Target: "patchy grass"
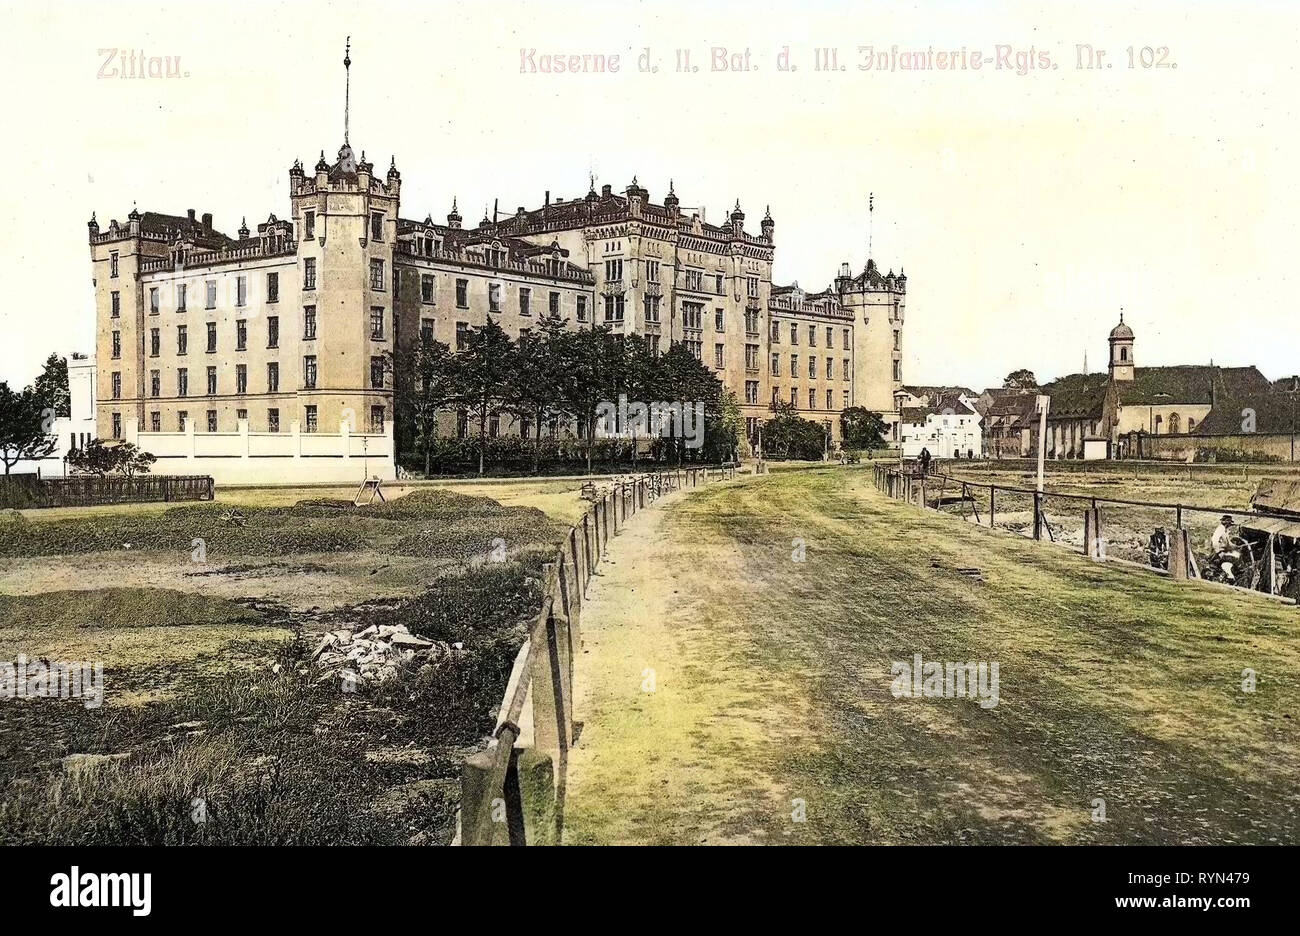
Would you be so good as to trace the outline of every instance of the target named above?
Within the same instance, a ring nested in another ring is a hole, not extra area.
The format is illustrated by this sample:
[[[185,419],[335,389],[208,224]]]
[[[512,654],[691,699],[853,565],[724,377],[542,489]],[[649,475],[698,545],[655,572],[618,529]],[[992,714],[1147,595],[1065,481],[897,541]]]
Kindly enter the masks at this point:
[[[709,487],[654,514],[644,530],[630,529],[583,611],[585,653],[578,667],[583,740],[573,752],[565,838],[570,842],[1013,843],[1294,843],[1300,841],[1300,736],[1295,719],[1300,709],[1300,615],[1295,608],[1112,566],[891,501],[873,491],[870,470],[852,468],[765,476],[741,485]],[[963,699],[894,699],[890,665],[919,653],[928,661],[998,661],[1001,703],[989,710]],[[1259,675],[1255,693],[1241,691],[1246,667]],[[1091,820],[1098,799],[1105,801],[1106,822]],[[654,670],[656,691],[644,692],[645,670]],[[798,539],[806,548],[806,562],[792,561]],[[642,548],[634,563],[622,550]],[[791,820],[802,804],[807,821]]]
[[[77,700],[0,700],[0,843],[163,844],[445,843],[452,835],[461,759],[490,732],[514,655],[539,604],[539,565],[549,558],[563,526],[533,507],[505,505],[456,491],[429,488],[361,510],[338,498],[320,495],[293,503],[245,504],[243,527],[220,522],[221,502],[0,524],[0,553],[14,557],[0,562],[0,588],[20,594],[0,594],[0,658],[103,661],[105,705],[90,709]],[[365,692],[344,695],[335,683],[319,683],[307,662],[318,632],[342,622],[405,623],[413,632],[463,644],[463,653]],[[105,587],[33,589],[32,578],[43,573],[47,580]],[[191,540],[205,538],[211,563],[191,563]],[[485,562],[497,539],[505,540],[508,562]],[[273,599],[292,594],[292,608]]]

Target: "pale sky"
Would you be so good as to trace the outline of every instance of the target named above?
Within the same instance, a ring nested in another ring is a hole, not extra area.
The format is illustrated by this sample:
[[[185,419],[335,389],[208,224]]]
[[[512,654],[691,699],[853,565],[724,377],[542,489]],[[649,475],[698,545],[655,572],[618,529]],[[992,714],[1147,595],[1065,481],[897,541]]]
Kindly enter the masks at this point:
[[[10,151],[1,200],[0,253],[5,289],[0,379],[25,384],[51,351],[93,350],[86,221],[95,210],[102,225],[132,210],[212,212],[224,232],[288,213],[287,172],[295,157],[311,168],[323,147],[331,158],[342,141],[344,38],[352,35],[352,144],[380,168],[395,154],[403,177],[403,216],[443,219],[455,194],[468,224],[497,198],[503,211],[586,194],[588,171],[621,192],[635,174],[658,203],[672,178],[683,206],[704,206],[714,222],[739,198],[754,232],[767,204],[776,220],[775,280],[821,289],[845,260],[858,271],[866,260],[868,192],[875,192],[874,254],[880,267],[908,272],[905,381],[995,386],[1009,370],[1028,366],[1042,379],[1105,365],[1106,335],[1124,306],[1140,363],[1256,363],[1270,379],[1300,371],[1293,288],[1300,145],[1296,130],[1298,3],[1057,4],[762,2],[329,3],[1,3],[0,57],[9,85],[2,113]],[[977,50],[996,61],[974,70],[860,71],[859,45],[886,51]],[[542,53],[620,55],[618,74],[521,74],[521,47]],[[180,58],[182,77],[130,79],[97,76],[111,47]],[[1048,55],[1047,69],[996,69],[997,46]],[[712,71],[711,48],[749,54],[750,72]],[[1076,43],[1103,49],[1112,68],[1076,69]],[[840,72],[814,70],[814,47],[835,47]],[[689,50],[696,72],[673,71],[678,48]],[[647,46],[659,71],[642,73],[637,60]],[[777,68],[783,47],[796,72]]]

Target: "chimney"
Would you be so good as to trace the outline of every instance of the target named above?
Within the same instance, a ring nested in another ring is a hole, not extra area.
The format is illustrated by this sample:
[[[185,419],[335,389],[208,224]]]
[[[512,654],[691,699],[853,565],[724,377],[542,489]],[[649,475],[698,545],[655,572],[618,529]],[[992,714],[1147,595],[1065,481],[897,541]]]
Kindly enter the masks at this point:
[[[196,216],[195,209],[190,208],[187,213],[188,215],[188,219],[190,222],[194,222]]]
[[[602,197],[610,197],[612,193],[612,186],[609,184],[604,184],[601,191]]]
[[[211,213],[204,213],[202,216],[202,223],[204,230],[211,231],[213,226],[213,217]]]
[[[546,190],[545,195],[545,199],[544,206],[549,208],[551,201],[550,190]]]

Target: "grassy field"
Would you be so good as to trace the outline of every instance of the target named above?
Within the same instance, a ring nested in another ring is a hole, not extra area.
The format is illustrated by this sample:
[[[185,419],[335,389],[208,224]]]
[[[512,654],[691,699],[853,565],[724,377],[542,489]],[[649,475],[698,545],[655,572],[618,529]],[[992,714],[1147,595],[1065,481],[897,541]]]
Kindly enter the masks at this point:
[[[874,490],[869,467],[782,474],[701,490],[622,533],[583,613],[584,651],[577,673],[582,739],[571,755],[565,835],[568,843],[1300,843],[1300,730],[1300,611],[1247,594],[1233,594],[1110,565],[885,499]],[[1000,663],[1000,702],[990,709],[961,698],[896,698],[890,666],[917,654],[927,661]],[[1258,674],[1253,693],[1242,690],[1246,668]]]
[[[350,490],[243,490],[221,494],[216,503],[135,506],[8,515],[0,524],[0,660],[98,661],[103,665],[104,704],[90,708],[78,700],[0,699],[0,843],[443,843],[450,839],[459,788],[459,760],[490,731],[511,661],[540,599],[537,575],[571,515],[582,510],[578,482],[524,482],[470,490],[463,486],[410,485],[387,503],[354,510]],[[322,632],[349,624],[404,624],[414,634],[463,646],[465,652],[367,691],[344,695],[335,681],[320,682],[308,659]],[[241,509],[242,525],[222,519],[231,506]],[[506,561],[483,561],[502,545]]]

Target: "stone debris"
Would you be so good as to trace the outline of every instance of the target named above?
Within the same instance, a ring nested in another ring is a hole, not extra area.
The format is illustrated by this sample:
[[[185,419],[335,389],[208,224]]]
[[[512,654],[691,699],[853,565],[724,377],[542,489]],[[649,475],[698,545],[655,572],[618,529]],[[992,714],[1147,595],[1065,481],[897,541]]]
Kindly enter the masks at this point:
[[[414,635],[403,625],[371,625],[356,631],[344,628],[326,633],[310,659],[320,673],[318,682],[338,681],[342,684],[356,686],[367,683],[377,683],[396,677],[402,667],[413,667],[423,672],[446,659],[463,654],[463,645],[459,642],[452,644],[424,639]]]

